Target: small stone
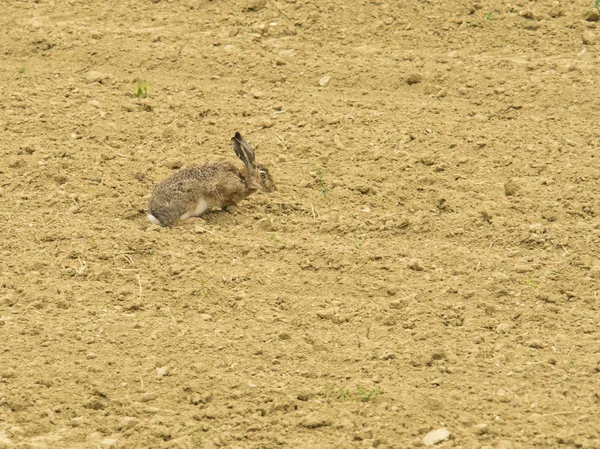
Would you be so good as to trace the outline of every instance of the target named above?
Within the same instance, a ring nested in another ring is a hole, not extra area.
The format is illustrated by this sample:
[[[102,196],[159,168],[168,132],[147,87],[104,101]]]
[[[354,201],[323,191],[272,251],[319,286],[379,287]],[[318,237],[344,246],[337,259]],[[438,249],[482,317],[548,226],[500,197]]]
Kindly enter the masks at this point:
[[[594,8],[585,11],[583,15],[584,20],[588,21],[589,22],[596,22],[600,20],[600,12]]]
[[[473,428],[475,434],[478,435],[482,435],[488,433],[488,425],[484,423],[482,423],[475,425]]]
[[[87,435],[85,439],[89,442],[96,442],[101,440],[102,438],[102,434],[99,432],[94,432],[92,433]]]
[[[165,161],[164,161],[163,165],[168,168],[171,169],[179,169],[183,166],[183,162],[181,160],[177,159],[169,159]]]
[[[56,183],[60,185],[61,185],[65,184],[68,180],[68,178],[66,176],[62,175],[55,175],[53,178]]]
[[[211,314],[210,314],[203,313],[199,315],[200,319],[204,321],[212,321],[213,317]]]
[[[598,41],[596,34],[592,31],[591,30],[587,30],[582,33],[582,42],[586,45],[596,45]]]
[[[424,80],[423,79],[422,75],[415,73],[414,73],[407,76],[406,81],[407,84],[412,85],[420,83]]]
[[[138,422],[138,419],[134,417],[123,417],[118,421],[117,428],[119,430],[125,430],[130,429],[136,426]]]
[[[110,438],[106,437],[108,438],[104,438],[100,441],[100,445],[106,447],[115,447],[117,444],[117,440],[113,438]]]
[[[90,100],[88,103],[92,106],[98,108],[100,107],[100,102],[97,100]]]
[[[504,185],[504,189],[506,197],[507,196],[512,196],[516,194],[519,189],[518,185],[513,179],[509,179]]]
[[[73,427],[78,427],[85,424],[88,424],[88,420],[86,417],[82,416],[77,416],[79,417],[75,417],[70,420],[70,425]]]
[[[89,83],[97,83],[95,82],[102,83],[107,77],[107,75],[103,73],[96,71],[91,71],[87,73],[86,77],[86,81]]]
[[[168,375],[169,374],[169,370],[168,367],[164,366],[165,367],[160,367],[156,368],[156,373],[157,377],[163,377]]]
[[[504,323],[499,323],[497,327],[496,328],[496,332],[502,334],[507,333],[511,330],[512,326],[510,323],[502,322]]]
[[[262,9],[266,6],[266,0],[247,0],[246,3],[244,10],[248,12],[254,12],[258,11]]]
[[[535,20],[536,18],[535,14],[531,10],[527,10],[522,12],[521,11],[521,16],[524,18],[531,20]]]
[[[214,419],[218,418],[222,416],[222,414],[219,409],[213,406],[208,406],[205,410],[205,417],[209,419]]]
[[[7,368],[1,372],[0,377],[5,379],[12,378],[16,377],[16,371],[12,368]]]
[[[140,398],[140,402],[147,402],[154,401],[157,397],[157,395],[153,393],[144,393]]]
[[[531,340],[526,343],[526,344],[528,347],[536,349],[542,349],[544,348],[544,344],[541,341],[534,339]]]
[[[212,399],[212,393],[204,392],[202,393],[192,393],[190,397],[190,403],[194,405],[205,404],[211,401]]]
[[[407,264],[407,266],[410,270],[417,271],[423,271],[424,267],[421,260],[419,259],[410,259]]]
[[[319,318],[327,320],[332,320],[335,315],[336,315],[336,311],[335,308],[328,308],[316,312],[316,314]]]
[[[311,414],[303,418],[300,422],[300,426],[312,429],[322,427],[331,426],[331,421],[327,417],[316,414]]]
[[[600,279],[600,264],[596,264],[592,266],[589,271],[589,276],[594,279]]]
[[[319,81],[319,85],[322,87],[326,87],[329,83],[331,79],[331,77],[327,75],[321,77]]]
[[[450,437],[450,432],[445,428],[440,428],[430,432],[423,437],[423,444],[426,446],[432,446],[445,440]]]

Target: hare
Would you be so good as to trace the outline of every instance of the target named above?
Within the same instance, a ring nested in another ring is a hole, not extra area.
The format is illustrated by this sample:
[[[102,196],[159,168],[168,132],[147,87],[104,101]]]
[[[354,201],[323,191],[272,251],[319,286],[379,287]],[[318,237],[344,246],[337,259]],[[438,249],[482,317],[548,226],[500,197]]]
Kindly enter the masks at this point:
[[[253,149],[237,131],[232,139],[232,146],[237,156],[245,164],[244,168],[238,168],[230,162],[215,162],[196,167],[190,167],[175,173],[156,186],[149,201],[149,211],[147,218],[153,224],[163,226],[171,226],[182,220],[192,217],[198,217],[210,208],[218,208],[225,209],[229,206],[233,206],[259,189],[267,192],[271,192],[276,189],[274,182],[266,167],[255,162],[255,155]]]

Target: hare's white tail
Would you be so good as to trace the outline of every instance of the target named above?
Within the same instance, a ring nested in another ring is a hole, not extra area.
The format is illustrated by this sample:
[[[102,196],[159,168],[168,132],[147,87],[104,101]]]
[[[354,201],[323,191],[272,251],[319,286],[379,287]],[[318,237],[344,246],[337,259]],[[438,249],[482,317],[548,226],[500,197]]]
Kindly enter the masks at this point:
[[[158,226],[162,226],[161,222],[155,217],[151,214],[148,214],[147,217],[150,223],[151,223]]]

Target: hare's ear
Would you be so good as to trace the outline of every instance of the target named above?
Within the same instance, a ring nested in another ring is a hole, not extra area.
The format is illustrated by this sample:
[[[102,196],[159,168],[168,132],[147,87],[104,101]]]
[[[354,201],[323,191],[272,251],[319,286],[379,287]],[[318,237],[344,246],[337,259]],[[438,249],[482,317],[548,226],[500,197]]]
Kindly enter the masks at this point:
[[[248,167],[255,167],[255,156],[253,151],[249,144],[244,139],[238,131],[232,139],[232,145],[235,152],[239,159]]]

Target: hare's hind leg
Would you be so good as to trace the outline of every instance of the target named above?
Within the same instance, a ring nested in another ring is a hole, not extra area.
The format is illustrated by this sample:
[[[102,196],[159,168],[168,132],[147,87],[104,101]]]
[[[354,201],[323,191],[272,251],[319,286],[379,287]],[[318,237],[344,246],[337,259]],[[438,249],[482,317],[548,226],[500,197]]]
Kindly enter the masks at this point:
[[[185,213],[180,217],[181,221],[191,217],[198,217],[202,215],[208,208],[209,205],[205,198],[200,198],[198,201],[193,203],[186,213]]]

